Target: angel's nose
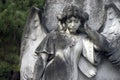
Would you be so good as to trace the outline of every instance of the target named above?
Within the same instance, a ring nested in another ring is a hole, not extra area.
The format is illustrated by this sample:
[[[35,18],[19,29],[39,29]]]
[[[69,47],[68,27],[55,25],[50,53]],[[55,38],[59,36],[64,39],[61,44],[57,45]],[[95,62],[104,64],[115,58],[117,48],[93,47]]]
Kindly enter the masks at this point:
[[[71,24],[71,27],[74,27],[75,25],[75,23],[73,21]]]

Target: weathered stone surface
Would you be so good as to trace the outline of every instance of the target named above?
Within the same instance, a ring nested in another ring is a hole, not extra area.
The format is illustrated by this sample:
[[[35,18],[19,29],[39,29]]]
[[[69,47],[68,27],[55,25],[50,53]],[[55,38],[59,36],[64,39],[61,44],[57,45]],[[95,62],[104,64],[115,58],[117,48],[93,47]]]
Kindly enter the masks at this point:
[[[90,27],[94,30],[98,30],[100,29],[101,34],[102,34],[111,42],[112,46],[117,46],[117,48],[120,48],[120,10],[120,0],[46,0],[46,2],[44,8],[43,16],[42,21],[44,23],[44,27],[47,27],[49,31],[55,30],[57,27],[57,23],[58,23],[57,19],[57,15],[61,14],[62,11],[65,6],[72,3],[73,4],[75,4],[79,6],[86,12],[89,14],[89,20],[88,22]],[[33,78],[33,74],[35,62],[37,58],[34,54],[34,52],[36,48],[40,42],[39,40],[41,40],[41,35],[39,35],[43,33],[39,33],[40,28],[38,27],[40,26],[39,21],[40,23],[39,19],[36,20],[35,17],[34,17],[33,16],[29,17],[28,22],[25,27],[24,34],[23,32],[23,37],[21,51],[21,72],[23,72],[21,75],[21,80],[26,80],[31,79]],[[112,63],[105,57],[102,57],[106,59],[102,59],[102,63],[99,65],[97,74],[95,77],[96,80],[120,80],[120,73]],[[89,79],[87,78],[81,73],[79,76],[81,80],[94,80],[93,78]],[[38,18],[38,14],[36,14],[37,12],[34,13],[34,11],[33,10],[34,15],[35,16],[37,16],[36,18]],[[67,77],[64,75],[60,77],[62,78]],[[33,24],[31,22],[35,22],[37,24]],[[107,9],[105,8],[106,4],[108,8]],[[108,4],[115,3],[111,5]],[[30,27],[27,26],[31,25],[30,26]],[[32,24],[28,24],[30,23]],[[47,74],[49,74],[48,72]]]

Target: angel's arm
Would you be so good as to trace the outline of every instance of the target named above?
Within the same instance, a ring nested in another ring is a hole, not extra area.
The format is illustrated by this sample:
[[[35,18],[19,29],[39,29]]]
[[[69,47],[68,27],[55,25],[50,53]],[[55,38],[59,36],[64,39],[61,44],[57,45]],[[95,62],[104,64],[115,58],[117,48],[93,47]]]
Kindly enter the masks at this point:
[[[97,44],[97,47],[101,50],[99,51],[103,51],[108,58],[112,63],[118,65],[116,66],[120,66],[120,49],[118,49],[114,47],[112,47],[108,41],[107,41],[105,37],[101,35],[97,32],[92,30],[87,26],[87,29],[85,29],[87,34],[92,41],[93,41],[96,46]]]
[[[86,23],[85,28],[85,32],[86,32],[88,36],[93,42],[100,50],[101,51],[103,51],[110,52],[112,48],[110,45],[111,44],[107,41],[105,37],[98,33],[98,32],[93,30],[89,27],[88,26]]]
[[[51,33],[47,35],[40,44],[37,48],[36,51],[35,51],[38,56],[38,58],[35,65],[34,72],[34,79],[32,80],[40,80],[43,76],[45,70],[47,66],[47,65],[49,62],[50,61],[53,59],[55,54],[54,55],[55,50],[54,52],[55,49],[53,37],[55,36],[54,33]]]
[[[33,80],[41,80],[44,73],[45,68],[47,63],[48,58],[48,54],[46,53],[40,53],[37,60],[35,64],[34,73]]]

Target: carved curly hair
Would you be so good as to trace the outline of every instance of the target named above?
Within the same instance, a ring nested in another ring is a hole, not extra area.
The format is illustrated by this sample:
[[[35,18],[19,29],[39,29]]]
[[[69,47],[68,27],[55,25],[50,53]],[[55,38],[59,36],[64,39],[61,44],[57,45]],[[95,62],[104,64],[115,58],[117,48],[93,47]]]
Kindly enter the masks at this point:
[[[61,24],[64,24],[65,23],[68,18],[69,20],[69,18],[74,16],[76,18],[80,19],[81,23],[81,26],[80,24],[78,31],[77,29],[76,33],[84,32],[84,28],[83,30],[84,26],[84,23],[89,19],[89,15],[85,12],[83,12],[83,10],[79,7],[75,5],[71,4],[69,5],[67,5],[63,10],[62,14],[59,16],[58,15],[58,20],[59,20]],[[66,27],[62,25],[62,31],[63,29],[65,32],[66,28]],[[58,29],[61,28],[61,27],[58,27]]]
[[[67,19],[73,16],[81,20],[81,23],[84,24],[86,20],[87,21],[89,19],[89,15],[85,12],[83,12],[82,8],[79,7],[75,5],[71,4],[66,6],[65,7],[63,10],[63,14],[62,12],[60,19],[59,17],[59,21],[61,21],[61,23],[65,23]]]

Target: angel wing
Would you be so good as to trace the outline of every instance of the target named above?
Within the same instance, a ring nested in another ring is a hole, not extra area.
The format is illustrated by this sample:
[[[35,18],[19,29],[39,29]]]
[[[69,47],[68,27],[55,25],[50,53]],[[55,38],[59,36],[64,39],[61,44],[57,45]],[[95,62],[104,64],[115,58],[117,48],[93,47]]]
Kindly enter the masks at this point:
[[[42,13],[40,9],[33,7],[32,7],[28,16],[28,19],[27,19],[23,34],[22,38],[21,49],[21,65],[20,70],[21,76],[21,80],[31,80],[33,77],[34,66],[37,59],[37,57],[35,53],[35,50],[41,42],[46,35],[47,33],[47,29],[42,26],[42,22],[41,21],[42,17]]]
[[[106,10],[106,21],[105,21],[103,26],[105,26],[101,28],[101,32],[99,32],[107,38],[107,39],[111,44],[113,46],[119,49],[120,49],[120,21],[119,23],[120,19],[120,11],[118,7],[117,8],[117,4],[113,3],[109,4],[105,6]],[[97,72],[96,78],[103,80],[106,79],[110,80],[111,79],[120,79],[119,70],[115,69],[118,67],[115,68],[115,65],[119,65],[118,64],[120,60],[120,55],[119,52],[115,53],[112,55],[112,57],[112,59],[109,58],[111,58],[111,57],[107,58],[107,60],[104,56],[105,59],[103,59],[99,69],[98,70],[98,74]],[[112,63],[115,64],[113,67]],[[119,66],[118,69],[120,69]],[[111,61],[114,60],[113,62]],[[109,59],[110,59],[109,61],[108,59]],[[109,62],[110,61],[112,62]],[[107,75],[104,75],[105,74]]]

